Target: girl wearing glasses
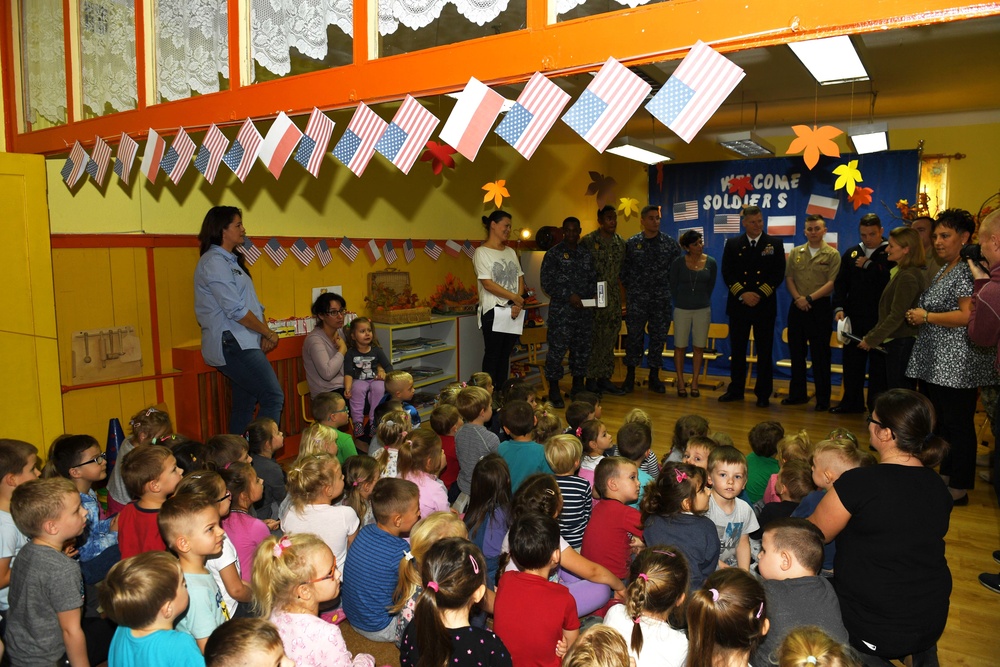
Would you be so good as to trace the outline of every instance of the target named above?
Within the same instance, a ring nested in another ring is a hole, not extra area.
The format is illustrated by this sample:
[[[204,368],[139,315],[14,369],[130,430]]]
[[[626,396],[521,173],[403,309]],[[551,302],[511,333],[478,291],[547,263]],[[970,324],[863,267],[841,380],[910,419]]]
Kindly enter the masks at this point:
[[[344,386],[345,355],[349,351],[343,330],[346,302],[341,295],[328,292],[320,295],[313,304],[311,310],[316,319],[316,326],[303,342],[303,361],[311,399],[325,392],[333,391],[344,395]]]

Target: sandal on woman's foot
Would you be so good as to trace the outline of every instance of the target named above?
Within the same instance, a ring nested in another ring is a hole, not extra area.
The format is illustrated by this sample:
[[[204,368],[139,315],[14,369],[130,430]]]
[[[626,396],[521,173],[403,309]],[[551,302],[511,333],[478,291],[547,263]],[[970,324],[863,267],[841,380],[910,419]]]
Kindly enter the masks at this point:
[[[690,391],[690,395],[695,398],[696,398],[700,397],[700,393],[699,389],[693,387]]]
[[[683,388],[677,388],[677,396],[683,398],[688,396],[688,392]]]

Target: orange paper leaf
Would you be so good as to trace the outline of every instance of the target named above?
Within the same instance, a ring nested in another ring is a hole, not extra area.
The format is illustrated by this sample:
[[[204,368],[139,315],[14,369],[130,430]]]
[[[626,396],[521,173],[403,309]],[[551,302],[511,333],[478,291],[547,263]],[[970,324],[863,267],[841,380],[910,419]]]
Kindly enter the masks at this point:
[[[840,149],[833,139],[844,133],[843,131],[832,126],[812,127],[805,125],[797,125],[792,127],[797,137],[791,143],[785,154],[803,153],[804,162],[810,170],[818,163],[820,154],[830,157],[840,157]]]
[[[863,205],[871,204],[872,200],[873,189],[866,187],[857,187],[853,195],[849,197],[849,201],[852,202],[855,212]]]
[[[505,180],[498,180],[494,182],[487,183],[481,188],[487,193],[483,200],[484,204],[492,199],[498,209],[500,208],[504,197],[511,197],[505,186]]]

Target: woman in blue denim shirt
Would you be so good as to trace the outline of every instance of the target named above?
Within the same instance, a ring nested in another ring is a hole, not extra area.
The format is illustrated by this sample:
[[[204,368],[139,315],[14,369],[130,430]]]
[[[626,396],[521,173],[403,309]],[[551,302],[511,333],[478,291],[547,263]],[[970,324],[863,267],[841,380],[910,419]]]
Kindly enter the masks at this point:
[[[232,403],[229,426],[229,433],[242,434],[253,417],[255,405],[260,404],[259,417],[268,417],[279,423],[284,400],[284,393],[265,355],[277,346],[279,337],[266,326],[263,311],[242,254],[234,252],[235,248],[243,245],[246,238],[240,208],[217,205],[208,211],[204,219],[199,236],[201,257],[196,268],[194,283],[196,316],[202,330],[202,354],[205,361],[231,380]]]

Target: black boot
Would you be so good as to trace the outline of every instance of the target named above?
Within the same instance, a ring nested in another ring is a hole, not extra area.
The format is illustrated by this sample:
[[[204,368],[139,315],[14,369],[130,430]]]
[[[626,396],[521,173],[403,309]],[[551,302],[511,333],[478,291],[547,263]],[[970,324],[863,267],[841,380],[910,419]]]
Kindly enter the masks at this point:
[[[548,399],[554,408],[561,409],[565,407],[565,404],[561,395],[557,379],[549,379],[549,388]]]
[[[585,390],[600,395],[602,391],[598,381],[594,379],[587,378],[585,382]]]
[[[572,386],[569,393],[569,397],[575,400],[576,395],[580,392],[585,391],[585,378],[581,376],[574,376],[573,379]]]
[[[626,392],[611,382],[610,379],[605,378],[599,381],[599,392],[617,396],[624,395]]]
[[[665,385],[659,380],[659,369],[653,368],[649,370],[648,382],[648,386],[650,390],[656,393],[664,394],[666,390]]]
[[[631,393],[634,391],[635,375],[635,367],[631,366],[628,367],[625,379],[620,387],[623,394]]]

